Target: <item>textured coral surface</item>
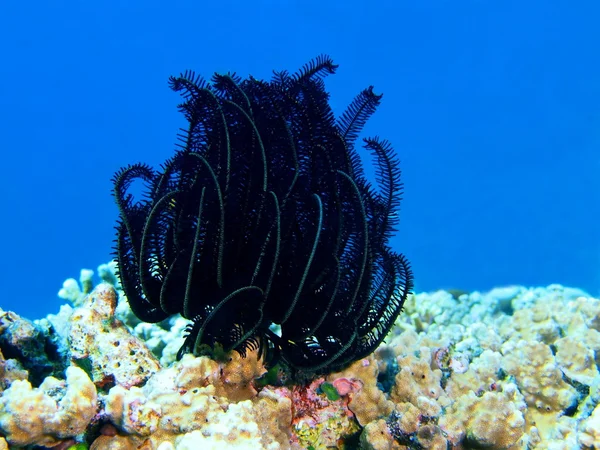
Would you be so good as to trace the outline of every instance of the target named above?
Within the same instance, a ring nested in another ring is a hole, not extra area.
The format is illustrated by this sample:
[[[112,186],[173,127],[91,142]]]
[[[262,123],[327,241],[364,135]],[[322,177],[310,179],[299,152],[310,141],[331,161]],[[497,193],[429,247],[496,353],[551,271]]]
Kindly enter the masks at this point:
[[[342,371],[309,381],[306,385],[286,384],[281,373],[265,371],[255,352],[242,359],[235,351],[219,361],[188,355],[176,363],[175,356],[184,322],[180,318],[154,325],[140,324],[130,313],[118,287],[102,284],[86,295],[78,295],[75,309],[64,305],[59,314],[33,323],[12,313],[1,312],[7,324],[2,342],[10,342],[0,359],[0,448],[33,448],[37,445],[65,449],[79,442],[93,449],[192,449],[197,448],[308,449],[333,448],[404,449],[490,448],[497,449],[591,449],[600,447],[600,398],[598,369],[600,345],[600,301],[580,291],[556,285],[533,289],[513,287],[456,296],[444,291],[412,295],[388,338],[374,353]],[[27,358],[45,362],[50,356],[67,370],[35,384]],[[41,336],[59,349],[45,355],[44,346],[31,347],[30,336]]]

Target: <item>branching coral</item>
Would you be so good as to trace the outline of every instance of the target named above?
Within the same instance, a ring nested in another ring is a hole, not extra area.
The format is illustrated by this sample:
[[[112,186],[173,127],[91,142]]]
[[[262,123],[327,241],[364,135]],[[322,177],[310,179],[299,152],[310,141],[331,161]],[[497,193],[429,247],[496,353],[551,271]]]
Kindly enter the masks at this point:
[[[296,73],[278,72],[271,82],[216,74],[210,84],[190,71],[170,79],[170,86],[185,98],[179,108],[190,124],[181,134],[178,152],[157,171],[143,164],[128,166],[114,176],[114,193],[120,212],[116,252],[120,280],[134,313],[143,321],[158,322],[177,312],[192,320],[182,352],[198,355],[220,348],[241,353],[258,348],[266,360],[279,361],[294,375],[308,376],[340,369],[372,352],[386,335],[398,315],[413,283],[407,259],[391,250],[387,243],[397,223],[401,189],[399,163],[388,141],[365,138],[365,146],[374,156],[378,189],[373,188],[366,179],[354,143],[367,119],[373,114],[381,99],[370,87],[362,91],[338,120],[334,118],[322,80],[338,68],[327,56],[319,56]],[[136,200],[130,192],[131,183],[141,180],[147,188],[143,198]]]

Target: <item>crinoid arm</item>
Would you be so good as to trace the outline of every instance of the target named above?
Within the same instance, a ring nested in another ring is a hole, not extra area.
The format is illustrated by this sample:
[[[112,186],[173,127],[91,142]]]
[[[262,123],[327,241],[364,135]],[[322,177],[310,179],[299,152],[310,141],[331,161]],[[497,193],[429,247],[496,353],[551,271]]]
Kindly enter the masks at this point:
[[[361,91],[337,120],[332,112],[324,79],[339,67],[323,54],[293,73],[278,71],[270,82],[228,73],[215,75],[207,81],[190,70],[169,79],[169,87],[183,96],[179,108],[188,124],[178,134],[175,154],[156,171],[142,163],[127,167],[115,174],[113,191],[119,209],[116,254],[121,282],[134,313],[143,321],[155,322],[177,313],[191,321],[180,354],[213,355],[234,350],[244,356],[254,351],[268,365],[282,364],[296,381],[340,369],[375,350],[392,327],[412,287],[412,273],[405,257],[392,251],[388,242],[397,228],[402,185],[398,159],[389,142],[376,138],[365,139],[365,148],[373,154],[376,173],[375,184],[366,180],[355,141],[383,98],[370,87]],[[142,181],[147,191],[136,201],[128,191],[134,181]]]

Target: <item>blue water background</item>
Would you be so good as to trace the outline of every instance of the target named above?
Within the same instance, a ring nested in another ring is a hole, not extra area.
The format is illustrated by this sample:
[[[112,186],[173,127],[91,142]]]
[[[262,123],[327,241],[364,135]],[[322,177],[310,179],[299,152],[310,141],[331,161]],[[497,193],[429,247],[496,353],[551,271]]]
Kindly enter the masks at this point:
[[[180,97],[167,88],[167,77],[190,68],[208,77],[215,71],[269,78],[272,69],[293,71],[322,52],[331,55],[341,68],[326,81],[336,113],[340,113],[359,91],[370,84],[384,94],[383,103],[364,131],[391,140],[401,159],[405,186],[400,231],[392,244],[412,261],[419,291],[441,288],[480,289],[509,284],[544,285],[555,282],[581,287],[597,295],[600,284],[600,5],[597,1],[382,1],[232,1],[224,2],[147,0],[116,2],[1,2],[0,7],[0,190],[2,197],[0,228],[0,307],[35,318],[58,309],[57,291],[65,279],[109,260],[117,211],[110,194],[112,174],[122,166],[142,160],[156,166],[172,154],[177,129],[185,123],[175,109]]]

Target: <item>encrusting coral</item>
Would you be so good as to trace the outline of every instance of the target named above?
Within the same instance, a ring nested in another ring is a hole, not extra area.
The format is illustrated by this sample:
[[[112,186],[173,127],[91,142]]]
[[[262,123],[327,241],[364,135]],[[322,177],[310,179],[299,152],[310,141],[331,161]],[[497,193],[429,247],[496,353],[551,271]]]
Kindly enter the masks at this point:
[[[63,372],[67,365],[59,357],[60,350],[58,344],[54,341],[53,337],[46,334],[44,328],[26,319],[11,311],[4,311],[0,309],[0,348],[4,357],[9,361],[3,362],[3,367],[8,371],[24,369],[30,371],[29,380],[36,386],[40,384],[47,375],[58,375]]]
[[[519,290],[512,302],[515,314],[498,313],[494,316],[482,313],[481,321],[465,326],[459,314],[453,318],[460,323],[438,324],[434,317],[426,331],[416,332],[414,326],[415,310],[411,309],[396,324],[386,343],[370,356],[357,361],[343,370],[316,379],[307,385],[281,385],[282,374],[266,373],[255,349],[243,358],[236,352],[222,355],[222,360],[187,355],[140,377],[138,355],[120,354],[123,372],[109,384],[103,376],[94,376],[94,385],[83,369],[73,366],[72,349],[83,354],[93,354],[99,341],[111,335],[61,340],[68,346],[77,343],[77,349],[63,348],[58,354],[66,358],[61,364],[69,367],[66,382],[50,377],[37,388],[27,382],[28,373],[15,359],[7,359],[3,365],[17,369],[4,371],[0,432],[10,446],[61,445],[87,440],[94,450],[139,448],[152,449],[220,448],[289,449],[338,447],[347,449],[358,444],[373,449],[488,447],[493,449],[596,448],[600,433],[597,406],[600,402],[600,380],[588,358],[595,353],[598,322],[593,315],[600,307],[600,300],[580,297],[554,286],[548,289]],[[97,287],[77,309],[64,308],[63,317],[32,324],[43,331],[62,320],[71,323],[69,314],[89,318],[114,326],[121,340],[142,349],[146,345],[115,317],[113,287],[104,284]],[[560,333],[551,344],[536,342],[526,333],[526,321],[543,304],[553,311],[542,320],[553,321],[544,329],[559,328]],[[77,413],[77,425],[73,425],[74,411],[65,408],[68,392],[74,392],[73,372],[77,374],[81,400],[97,391],[98,401],[86,403],[85,413]],[[28,413],[32,420],[18,423],[27,409],[21,398],[32,398],[41,409]],[[469,303],[481,304],[481,294],[474,293],[462,299],[469,315]],[[43,409],[51,404],[56,413],[51,421],[42,422]],[[61,333],[88,333],[87,328],[60,326]],[[419,293],[420,301],[447,297],[439,293],[431,296]],[[516,317],[520,321],[511,332],[506,323]],[[29,335],[18,333],[6,340],[18,344],[18,339]],[[519,358],[528,358],[529,365],[517,364]],[[472,335],[484,336],[481,341],[473,341]],[[497,336],[503,336],[501,345],[497,345]]]
[[[507,387],[501,392],[485,392],[480,398],[472,391],[456,400],[439,420],[439,426],[448,442],[456,446],[464,442],[476,448],[493,448],[506,449],[515,446],[524,435],[526,422],[523,413],[526,408],[525,404],[515,385],[511,388]]]
[[[370,357],[357,361],[343,371],[328,375],[327,379],[331,381],[334,386],[340,386],[340,380],[344,380],[344,384],[352,386],[344,388],[344,391],[338,390],[348,397],[348,407],[355,416],[359,424],[365,426],[369,423],[380,418],[386,417],[394,410],[394,403],[381,391],[377,385],[377,378],[379,373],[377,363],[371,355]]]
[[[89,371],[94,382],[100,386],[117,384],[125,386],[131,386],[143,384],[149,376],[159,370],[159,363],[153,354],[137,339],[133,338],[122,322],[115,317],[117,298],[114,288],[105,284],[101,284],[82,301],[82,306],[73,310],[69,320],[68,337],[71,361]]]
[[[387,424],[382,418],[366,425],[361,436],[361,448],[365,450],[392,450],[401,449],[400,444],[397,443],[391,433]]]
[[[592,449],[600,448],[600,404],[594,410],[590,417],[585,420],[582,424],[581,428],[582,432],[579,438],[580,443],[586,448],[594,448]]]
[[[231,382],[223,377],[221,371],[227,367],[205,357],[195,358],[188,355],[168,369],[164,369],[151,377],[143,388],[114,386],[104,398],[105,409],[100,413],[103,421],[108,421],[130,437],[126,440],[133,445],[139,445],[144,442],[151,443],[156,447],[167,442],[178,446],[194,442],[199,445],[213,445],[217,442],[233,443],[248,440],[258,448],[284,448],[290,437],[288,425],[291,420],[291,407],[290,400],[263,389],[260,395],[255,391],[248,400],[240,400],[239,393],[235,394],[237,402],[225,396],[231,391]],[[126,441],[121,437],[103,436],[96,445],[106,445],[112,440]],[[240,390],[252,382],[256,374],[246,372],[251,379],[239,378]],[[256,355],[251,355],[247,360],[256,359]]]
[[[66,382],[48,376],[38,388],[33,388],[27,380],[16,380],[2,394],[0,398],[0,428],[12,446],[24,446],[32,444],[47,446],[55,445],[63,440],[83,433],[96,413],[97,409],[97,395],[96,388],[85,372],[77,367],[72,366],[66,369]]]
[[[559,413],[576,404],[578,400],[578,394],[575,388],[563,380],[563,372],[557,363],[550,347],[542,343],[520,340],[513,346],[508,346],[504,352],[504,367],[506,372],[514,376],[528,404],[533,406],[543,414]],[[527,364],[522,363],[527,360]]]
[[[15,359],[6,359],[0,350],[0,393],[6,389],[9,386],[16,380],[27,380],[28,376],[28,372],[24,369],[19,361]]]

